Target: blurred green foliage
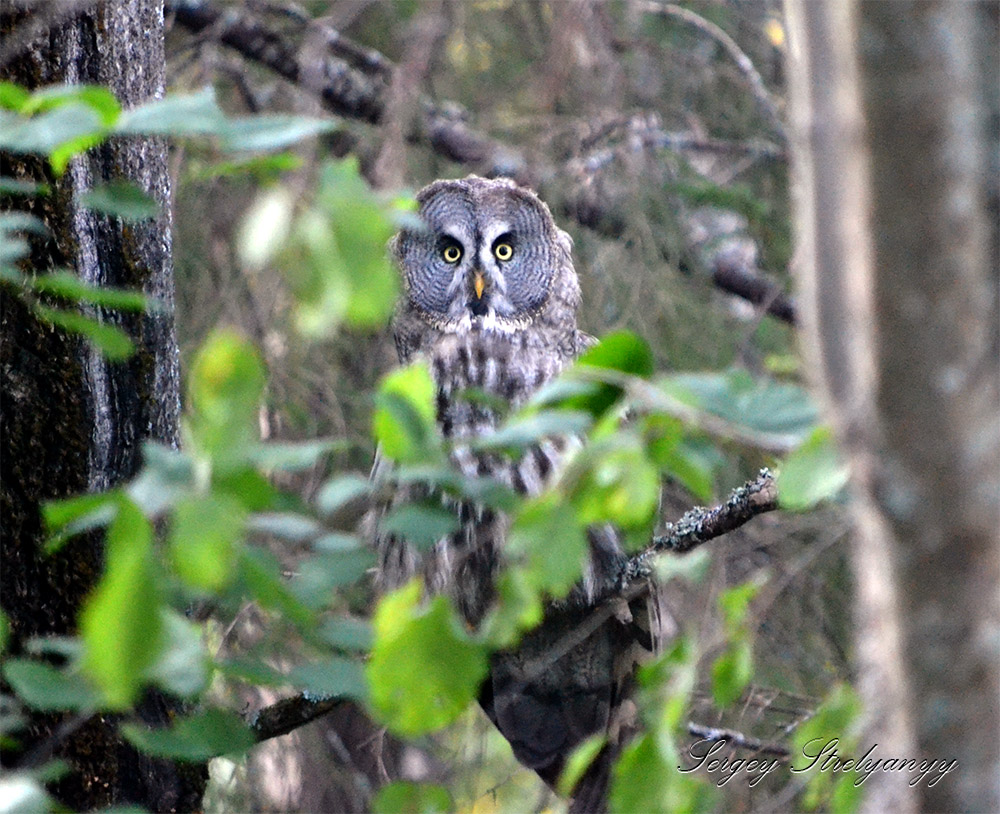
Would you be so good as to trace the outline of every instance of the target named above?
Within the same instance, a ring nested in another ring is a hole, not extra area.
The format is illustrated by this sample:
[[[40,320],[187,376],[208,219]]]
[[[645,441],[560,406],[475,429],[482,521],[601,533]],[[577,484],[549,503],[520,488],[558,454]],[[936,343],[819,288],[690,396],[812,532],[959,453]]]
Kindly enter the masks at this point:
[[[186,239],[177,245],[182,336],[188,361],[183,450],[145,444],[143,470],[116,491],[48,504],[44,512],[53,548],[80,531],[106,526],[108,564],[80,619],[79,638],[61,643],[60,659],[8,658],[2,672],[13,691],[3,737],[19,738],[19,708],[119,711],[125,736],[151,754],[193,761],[249,749],[249,731],[210,688],[222,679],[357,699],[394,733],[413,738],[454,724],[475,699],[492,649],[510,645],[541,618],[542,603],[565,595],[583,570],[588,523],[615,522],[635,549],[651,538],[664,479],[708,503],[774,450],[793,451],[781,474],[782,503],[802,510],[836,494],[844,481],[813,406],[800,385],[734,367],[749,344],[760,354],[789,352],[789,333],[765,322],[749,330],[712,303],[711,289],[679,273],[678,206],[726,206],[744,215],[775,269],[787,263],[787,219],[782,207],[783,176],[758,167],[739,188],[704,183],[680,160],[665,175],[614,164],[659,221],[637,219],[613,242],[573,227],[585,293],[585,321],[616,328],[639,321],[647,339],[616,329],[478,445],[512,457],[552,434],[575,434],[586,442],[558,481],[536,499],[521,500],[503,485],[459,475],[435,423],[434,384],[424,364],[393,370],[376,383],[372,371],[386,368],[362,334],[384,326],[399,291],[384,244],[415,207],[406,191],[373,192],[354,159],[304,163],[286,147],[335,128],[334,122],[289,114],[241,117],[225,114],[210,91],[174,96],[123,113],[109,90],[67,85],[33,93],[4,82],[0,86],[0,149],[46,155],[57,176],[79,152],[115,134],[162,135],[190,140],[176,215]],[[360,537],[335,525],[336,516],[374,489],[344,463],[365,464],[375,443],[390,462],[387,484],[425,483],[430,498],[394,508],[386,523],[422,547],[453,529],[456,517],[441,506],[441,495],[484,503],[511,513],[510,562],[498,583],[499,602],[477,632],[467,631],[446,597],[426,598],[418,582],[382,597],[369,622],[356,616],[353,597],[374,560]],[[642,669],[638,704],[647,731],[629,746],[614,772],[613,811],[709,811],[715,800],[711,786],[679,770],[686,715],[705,666],[717,706],[734,705],[753,680],[755,582],[720,593],[721,641],[703,641],[686,625],[666,652]],[[581,138],[557,113],[570,108],[596,113],[579,80],[545,88],[536,61],[558,62],[529,31],[559,24],[560,5],[500,3],[471,4],[446,36],[440,93],[470,100],[489,94],[482,124],[496,135],[514,134],[526,112],[540,113],[550,143],[582,155]],[[0,213],[0,281],[54,327],[81,334],[111,359],[127,358],[133,347],[127,335],[80,306],[140,311],[158,306],[142,294],[87,285],[65,270],[40,275],[26,266],[29,236],[45,232],[42,222],[23,212]],[[216,330],[233,298],[206,297],[202,266],[214,255],[211,239],[184,226],[207,216],[216,199],[201,192],[210,181],[240,202],[225,229],[236,277],[226,282],[271,307],[248,331]],[[234,658],[218,655],[183,611],[208,601],[219,618],[231,617],[249,601],[268,611],[274,638],[296,643],[278,670],[264,648]],[[659,87],[666,110],[703,106],[718,136],[743,136],[735,121],[746,96],[723,79],[701,86],[692,77]],[[108,217],[139,220],[161,215],[155,202],[133,185],[116,182],[90,190],[78,204]],[[646,17],[640,29],[651,45],[623,69],[636,75],[698,39],[690,30],[658,17]],[[129,711],[148,684],[190,700],[193,712],[164,731],[148,732]],[[374,797],[374,811],[444,811],[456,805],[443,787],[393,782]],[[374,4],[356,23],[371,44],[394,56],[401,44],[386,37],[385,15],[397,26],[417,13],[420,4]],[[280,415],[301,441],[260,442],[262,416]],[[422,181],[463,171],[437,157],[424,157],[413,177]],[[601,744],[591,740],[568,762],[566,782],[583,772]],[[341,419],[316,419],[302,403],[338,401]],[[50,190],[0,177],[2,194],[46,195]],[[661,578],[688,586],[704,578],[704,568],[679,568]],[[308,381],[310,353],[340,360]],[[573,192],[553,183],[543,192],[555,208]],[[319,482],[305,497],[294,477],[305,471]],[[618,92],[610,81],[587,90],[608,99]],[[292,577],[274,549],[296,552]],[[713,372],[661,374],[666,359],[673,368]],[[612,128],[616,150],[628,140]],[[524,50],[531,59],[503,57]]]

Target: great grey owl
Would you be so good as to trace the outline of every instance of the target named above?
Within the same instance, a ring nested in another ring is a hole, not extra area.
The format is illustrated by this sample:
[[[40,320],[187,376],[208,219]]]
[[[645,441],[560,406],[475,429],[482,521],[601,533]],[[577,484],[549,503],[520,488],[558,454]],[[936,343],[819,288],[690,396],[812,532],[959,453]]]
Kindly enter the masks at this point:
[[[538,494],[558,472],[572,440],[558,436],[537,444],[517,460],[470,450],[459,441],[492,432],[498,419],[486,400],[461,399],[462,391],[477,390],[517,407],[595,342],[575,326],[581,291],[571,257],[571,239],[556,226],[547,206],[530,191],[510,181],[474,177],[431,183],[416,196],[426,229],[404,229],[392,241],[391,250],[403,277],[404,294],[392,324],[401,363],[421,357],[428,361],[437,387],[436,417],[444,436],[457,442],[452,459],[465,475],[495,477],[527,496]],[[495,653],[479,702],[512,746],[515,756],[552,785],[573,748],[592,733],[607,734],[611,744],[576,788],[573,809],[591,810],[601,807],[615,743],[628,727],[625,699],[638,651],[651,646],[647,607],[621,607],[581,641],[573,643],[596,608],[610,598],[625,556],[611,527],[590,528],[590,559],[583,579],[566,600],[548,605],[542,625],[523,638],[515,650]],[[430,591],[450,594],[470,625],[478,625],[494,599],[494,580],[502,566],[508,519],[501,513],[474,506],[459,506],[461,529],[443,538],[422,555],[395,535],[375,531],[379,557],[378,584],[385,591],[421,574]]]

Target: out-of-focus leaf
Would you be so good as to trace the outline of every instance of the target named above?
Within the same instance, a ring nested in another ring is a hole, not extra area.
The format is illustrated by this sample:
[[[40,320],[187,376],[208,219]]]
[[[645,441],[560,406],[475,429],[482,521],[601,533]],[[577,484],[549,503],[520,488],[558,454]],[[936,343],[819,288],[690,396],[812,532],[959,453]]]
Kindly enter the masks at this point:
[[[151,666],[147,674],[149,679],[172,694],[185,698],[192,698],[207,688],[210,678],[209,662],[202,640],[202,632],[198,627],[173,611],[165,609],[162,614],[164,637],[163,646],[156,661]]]
[[[563,597],[581,576],[588,545],[585,529],[577,519],[572,507],[561,501],[558,495],[549,494],[525,503],[513,522],[508,537],[508,551],[515,556],[520,555],[526,557],[528,578],[537,589],[556,597]]]
[[[310,516],[291,513],[261,513],[253,516],[250,520],[248,526],[250,531],[258,533],[272,535],[288,541],[297,542],[305,541],[315,537],[323,532],[323,527]]]
[[[383,454],[392,459],[403,462],[420,461],[432,456],[437,433],[434,402],[435,386],[426,363],[418,363],[395,370],[382,379],[376,399],[376,409],[373,416],[373,432]]]
[[[194,476],[193,463],[186,453],[151,441],[143,442],[144,465],[138,476],[126,487],[127,494],[148,516],[155,517],[172,505],[192,488]]]
[[[224,114],[217,104],[214,91],[209,87],[201,91],[185,95],[169,95],[161,99],[151,101],[122,113],[114,130],[116,134],[182,136],[201,134],[224,135],[229,125]]]
[[[576,746],[567,761],[559,777],[557,788],[560,794],[566,797],[570,797],[574,788],[608,741],[604,734],[596,734],[589,737]]]
[[[240,754],[250,748],[255,742],[253,734],[248,726],[235,714],[216,709],[208,709],[203,712],[177,720],[169,729],[149,729],[136,724],[123,724],[121,728],[122,734],[142,751],[153,756],[189,762],[199,762],[225,754]]]
[[[256,350],[247,342],[230,330],[214,332],[200,348],[192,364],[188,390],[193,411],[190,421],[192,439],[197,450],[211,457],[217,467],[232,468],[246,459],[249,451],[257,442],[257,412],[264,385],[264,369]]]
[[[118,310],[142,312],[150,305],[150,301],[142,292],[110,287],[100,286],[87,283],[71,272],[62,271],[25,279],[27,285],[37,292],[49,294],[74,302],[85,302]]]
[[[374,553],[366,548],[356,548],[351,550],[318,553],[305,559],[300,563],[297,576],[290,586],[293,593],[302,603],[310,607],[321,608],[328,604],[336,589],[356,582],[362,578],[375,563]]]
[[[368,620],[347,616],[338,616],[326,620],[319,630],[320,637],[328,644],[341,650],[363,652],[370,648],[373,637],[372,626]]]
[[[712,498],[713,486],[712,467],[699,452],[699,449],[685,438],[683,424],[679,419],[663,414],[651,414],[643,417],[641,421],[642,435],[649,457],[659,468],[661,472],[675,479],[683,485],[699,500],[708,501]]]
[[[159,206],[155,200],[134,183],[122,180],[117,180],[93,188],[80,196],[80,205],[89,210],[130,221],[139,221],[157,217],[159,213]]]
[[[46,553],[54,553],[73,535],[107,525],[117,513],[117,492],[97,494],[87,494],[46,502],[42,506],[42,515],[49,537],[46,543]]]
[[[459,522],[456,509],[448,509],[432,501],[427,501],[420,503],[409,503],[393,508],[379,525],[384,532],[392,533],[408,541],[419,549],[427,549],[447,535],[459,529]]]
[[[585,433],[591,423],[590,413],[576,410],[551,410],[515,417],[504,424],[495,432],[476,440],[473,446],[481,449],[524,448],[552,435],[572,435]]]
[[[672,748],[665,754],[652,733],[647,733],[637,738],[624,749],[622,755],[612,770],[612,781],[608,807],[613,814],[631,814],[635,812],[648,812],[652,814],[672,814],[676,812],[712,811],[713,787],[696,776],[679,772],[680,759],[676,749]]]
[[[819,417],[818,410],[804,389],[796,385],[768,380],[756,381],[744,371],[731,371],[726,373],[675,374],[658,381],[659,387],[675,398],[731,422],[748,428],[755,432],[802,440],[813,430]]]
[[[806,511],[822,501],[835,497],[847,483],[849,476],[848,468],[840,462],[831,430],[826,426],[816,428],[803,444],[786,458],[779,471],[777,484],[780,504],[783,508],[795,511]]]
[[[290,231],[295,203],[290,190],[283,185],[262,191],[245,214],[238,231],[236,244],[240,259],[248,268],[257,270],[266,266],[283,247]]]
[[[277,611],[283,614],[299,627],[310,630],[314,624],[312,611],[295,596],[281,577],[281,566],[272,554],[262,549],[247,546],[241,551],[240,562],[240,577],[247,591],[265,608]]]
[[[0,82],[0,107],[11,110],[20,111],[30,99],[30,92],[25,88],[12,82],[6,81]]]
[[[653,374],[653,358],[648,345],[640,338],[629,332],[622,331],[607,335],[599,343],[582,354],[575,365],[579,368],[596,368],[646,378]],[[623,391],[619,385],[601,381],[591,393],[574,396],[566,400],[566,406],[575,409],[586,410],[597,417],[606,412],[620,397]]]
[[[734,586],[723,591],[718,598],[718,605],[723,614],[726,629],[731,633],[744,627],[751,602],[760,590],[761,583],[749,581]]]
[[[234,499],[249,512],[260,512],[278,507],[279,492],[264,475],[248,465],[220,471],[213,472],[212,487],[215,492],[226,494]]]
[[[310,137],[336,129],[337,121],[285,114],[263,115],[228,120],[225,127],[220,131],[222,148],[231,151],[270,151],[284,148]]]
[[[99,702],[99,697],[92,687],[79,676],[68,675],[48,664],[38,661],[18,658],[6,660],[3,665],[3,676],[20,699],[31,707],[44,711],[95,709]]]
[[[454,803],[447,789],[439,785],[423,784],[407,781],[396,781],[380,788],[372,802],[373,814],[444,814],[455,810]]]
[[[339,476],[326,482],[317,494],[316,501],[317,508],[324,515],[330,515],[335,513],[352,501],[368,493],[371,485],[369,480],[360,476],[348,474]]]
[[[31,115],[71,104],[82,104],[92,109],[98,114],[103,125],[110,126],[117,120],[121,111],[121,107],[116,97],[110,89],[102,85],[74,84],[63,84],[46,87],[33,92],[30,97],[20,108],[21,115]]]
[[[316,695],[331,697],[345,696],[363,700],[368,693],[362,664],[355,660],[337,656],[333,656],[324,660],[298,666],[291,671],[289,679],[295,686]]]
[[[259,445],[250,452],[250,460],[265,470],[298,471],[315,466],[323,457],[331,452],[346,449],[346,442],[341,439],[317,439],[312,441],[296,442],[272,442]]]
[[[586,524],[610,522],[627,529],[640,527],[650,522],[655,512],[659,496],[659,477],[656,469],[646,457],[636,438],[620,433],[586,449],[576,463],[585,468],[574,485],[571,499],[580,521]]]
[[[49,193],[51,189],[49,185],[44,183],[40,183],[4,176],[0,176],[0,194],[25,195],[44,195]]]
[[[117,513],[106,534],[106,569],[96,589],[86,601],[80,616],[80,630],[86,649],[83,667],[101,691],[107,706],[114,709],[128,708],[134,702],[142,688],[144,675],[159,655],[162,630],[159,589],[153,559],[152,526],[133,502],[121,496]]]
[[[245,510],[235,499],[225,494],[210,493],[203,495],[184,497],[177,502],[172,513],[168,545],[171,563],[176,574],[188,585],[206,591],[218,591],[234,577],[236,548],[245,527]]]
[[[736,639],[714,662],[711,669],[713,699],[719,708],[727,707],[738,699],[753,676],[753,656],[751,643],[744,635]]]
[[[39,318],[66,331],[83,335],[110,361],[122,361],[131,356],[134,350],[134,343],[123,330],[115,326],[92,319],[74,311],[56,309],[36,303],[32,307]]]
[[[464,631],[446,596],[438,595],[422,606],[420,582],[414,581],[381,598],[374,617],[375,640],[367,667],[373,709],[390,730],[405,737],[411,737],[440,729],[454,721],[477,696],[479,685],[487,672],[487,653],[483,645],[472,640]]]
[[[106,130],[100,113],[88,105],[76,101],[29,117],[0,110],[0,148],[19,153],[31,153],[50,156],[61,148],[71,147],[58,161],[59,167],[54,167],[60,175],[70,154],[80,152],[88,146],[101,140]]]

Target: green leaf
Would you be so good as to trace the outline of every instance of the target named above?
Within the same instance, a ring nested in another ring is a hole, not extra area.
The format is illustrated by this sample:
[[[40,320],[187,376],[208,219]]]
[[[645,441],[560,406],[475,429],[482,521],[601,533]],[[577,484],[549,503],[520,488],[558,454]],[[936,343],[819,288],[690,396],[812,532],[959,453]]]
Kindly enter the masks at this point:
[[[250,344],[232,331],[222,330],[214,333],[203,343],[192,364],[189,385],[190,402],[193,409],[190,419],[191,437],[197,450],[209,456],[218,468],[233,468],[247,459],[249,450],[257,445],[257,412],[264,388],[264,369],[258,353]]]
[[[657,745],[657,740],[650,732],[639,737],[627,746],[613,769],[609,805],[612,814],[647,814],[711,811],[714,793],[712,787],[697,777],[678,772],[679,756],[674,748],[666,755]]]
[[[338,162],[331,162],[323,169],[320,180],[320,202],[333,227],[340,258],[348,261],[345,269],[350,293],[344,317],[347,324],[359,328],[383,326],[392,312],[398,296],[399,284],[398,274],[388,259],[385,246],[396,230],[386,211],[362,177],[357,159],[351,157]]]
[[[472,446],[479,449],[522,449],[554,435],[572,435],[583,434],[591,425],[591,416],[587,412],[572,410],[553,410],[524,415],[517,415],[496,430],[475,441]]]
[[[164,609],[162,615],[164,642],[157,659],[147,672],[148,678],[166,691],[183,698],[192,698],[207,689],[210,679],[210,665],[203,642],[203,635],[200,628],[172,610]]]
[[[123,330],[110,324],[101,322],[76,312],[51,308],[34,302],[33,310],[40,319],[71,333],[81,334],[91,343],[110,361],[122,361],[130,357],[134,350],[134,343]]]
[[[147,440],[142,444],[144,465],[137,477],[133,479],[126,489],[128,495],[144,512],[147,516],[156,517],[194,487],[194,466],[192,460],[184,452]]]
[[[128,221],[138,221],[155,218],[159,215],[159,204],[137,185],[126,180],[116,180],[105,184],[96,186],[82,194],[79,199],[80,205],[89,210]]]
[[[432,455],[433,443],[437,436],[434,401],[436,388],[427,365],[422,362],[395,370],[382,379],[376,399],[376,409],[373,416],[373,432],[383,454],[392,459],[402,462],[414,462],[428,459]]]
[[[334,451],[345,449],[346,443],[341,439],[316,439],[311,441],[297,442],[273,442],[260,445],[251,451],[250,460],[262,469],[293,472],[310,468],[318,464],[323,457]]]
[[[367,494],[372,486],[368,478],[350,474],[337,477],[326,482],[316,496],[316,505],[321,514],[328,516],[334,514],[349,503]]]
[[[202,762],[221,755],[235,755],[247,751],[255,742],[254,735],[248,726],[235,714],[216,709],[208,709],[203,712],[177,720],[169,729],[150,729],[137,724],[123,724],[121,730],[123,735],[142,751],[152,756],[190,762]]]
[[[186,95],[169,95],[162,99],[151,101],[123,113],[114,129],[116,134],[180,136],[204,134],[224,136],[229,126],[224,114],[217,104],[214,91],[209,87],[201,91]]]
[[[439,785],[423,784],[407,781],[397,781],[381,787],[372,801],[373,814],[444,814],[455,810],[454,803],[447,789]]]
[[[279,493],[265,476],[250,466],[236,466],[223,471],[215,470],[212,474],[212,488],[215,492],[225,494],[237,501],[247,512],[259,512],[279,507]]]
[[[47,553],[54,553],[71,537],[77,534],[107,525],[116,514],[118,505],[117,492],[96,494],[88,494],[42,503],[42,515],[49,537],[44,548]]]
[[[262,513],[254,515],[250,520],[248,527],[251,532],[270,535],[292,542],[302,542],[316,537],[323,532],[323,528],[316,520],[309,516],[289,512],[283,513]]]
[[[7,649],[10,639],[10,634],[11,628],[8,616],[0,609],[0,654],[4,653]]]
[[[11,110],[20,111],[30,99],[30,92],[23,87],[14,83],[7,81],[2,81],[0,84],[0,107]]]
[[[225,494],[211,493],[206,495],[186,497],[176,503],[171,519],[168,547],[172,567],[181,580],[192,587],[206,591],[218,591],[227,585],[234,575],[237,545],[243,534],[246,518],[244,508],[233,498]]]
[[[344,696],[362,700],[367,696],[367,689],[363,666],[359,661],[338,656],[333,656],[324,660],[295,667],[287,677],[295,686],[312,694],[327,697],[339,697]]]
[[[32,93],[30,99],[21,107],[20,112],[24,115],[30,115],[77,103],[87,106],[98,114],[102,125],[111,126],[118,118],[122,108],[117,99],[110,89],[102,85],[72,84],[64,84],[46,87]]]
[[[19,698],[31,707],[44,711],[75,710],[84,710],[96,708],[99,698],[90,685],[78,676],[72,676],[43,662],[26,659],[7,659],[3,665],[3,676]]]
[[[421,550],[428,549],[441,539],[458,530],[460,526],[455,508],[450,510],[432,500],[419,503],[408,503],[392,509],[379,524],[382,531],[393,534],[408,541]]]
[[[310,607],[320,608],[328,605],[336,589],[352,584],[363,578],[376,562],[374,552],[365,548],[356,548],[349,550],[324,552],[307,558],[301,561],[297,576],[290,586],[293,593],[302,603]]]
[[[571,499],[581,522],[587,524],[610,522],[627,529],[641,527],[650,522],[655,512],[659,497],[659,476],[656,469],[647,458],[637,439],[628,434],[617,434],[587,448],[576,462],[583,470],[573,488]]]
[[[222,138],[221,145],[223,149],[233,151],[268,151],[281,149],[313,136],[336,129],[337,125],[336,121],[286,114],[279,115],[261,115],[229,120],[220,134]]]
[[[513,521],[508,537],[508,552],[525,557],[529,583],[537,589],[555,597],[563,597],[580,578],[588,549],[588,543],[585,528],[578,521],[572,507],[561,501],[557,494],[550,493],[525,503]]]
[[[467,635],[448,600],[442,595],[436,596],[425,605],[421,603],[421,584],[415,580],[402,588],[382,597],[374,615],[375,640],[367,667],[373,709],[391,731],[405,737],[412,737],[439,729],[453,722],[477,696],[479,686],[486,674],[488,661],[486,649]]]
[[[623,331],[610,334],[580,356],[576,363],[577,368],[593,368],[647,378],[653,373],[653,359],[648,345],[637,336],[629,332]],[[588,394],[583,394],[567,399],[566,406],[575,409],[587,410],[597,418],[613,406],[622,395],[622,387],[616,384],[601,381],[595,390]]]
[[[373,638],[372,626],[368,620],[347,616],[338,616],[329,619],[324,622],[318,632],[320,637],[328,644],[340,650],[362,652],[370,649]]]
[[[747,636],[741,636],[730,645],[713,663],[711,672],[712,678],[712,691],[715,704],[720,708],[725,708],[737,700],[753,676],[753,659],[752,646]]]
[[[36,292],[50,294],[72,302],[85,302],[119,310],[139,312],[145,311],[150,304],[149,300],[142,292],[96,285],[86,282],[71,272],[57,271],[48,274],[25,278],[25,282]]]
[[[777,480],[779,499],[782,508],[794,511],[806,511],[824,500],[834,498],[847,483],[849,476],[848,468],[840,462],[831,430],[826,426],[816,428],[802,445],[787,457],[781,467]]]
[[[107,705],[115,710],[130,707],[142,688],[144,675],[159,655],[162,628],[160,599],[154,562],[152,526],[131,500],[121,496],[117,513],[108,530],[105,543],[106,569],[95,591],[85,602],[80,618],[80,632],[86,647],[83,668],[99,688]]]
[[[737,370],[724,373],[689,374],[675,374],[659,381],[658,385],[672,396],[735,424],[744,426],[757,433],[775,435],[794,440],[804,438],[815,428],[819,415],[818,410],[806,391],[801,387],[768,379],[756,381],[746,372]]]
[[[659,468],[662,473],[673,478],[683,485],[698,499],[706,502],[712,499],[713,481],[712,466],[701,453],[700,448],[686,439],[682,422],[674,417],[659,413],[643,416],[641,423],[642,433],[648,456]]]
[[[106,129],[102,123],[102,115],[89,105],[73,102],[47,111],[30,118],[0,110],[0,148],[19,153],[31,153],[50,156],[62,147],[71,154],[82,151],[92,144],[103,139]],[[59,161],[60,167],[56,167],[57,174],[61,174],[69,155],[64,155]]]
[[[607,743],[607,736],[602,734],[596,734],[590,736],[575,747],[565,765],[558,779],[557,790],[565,797],[570,797],[573,790],[584,774]]]
[[[281,565],[271,553],[255,547],[246,547],[241,550],[240,561],[240,577],[245,588],[264,608],[277,611],[289,618],[296,625],[307,630],[314,626],[313,612],[295,596],[281,577]]]
[[[0,194],[19,195],[43,195],[48,194],[51,190],[50,186],[44,183],[40,183],[4,176],[0,176]]]
[[[753,581],[748,581],[729,588],[720,593],[718,599],[718,605],[723,614],[726,630],[731,634],[745,627],[746,619],[750,604],[754,597],[759,593],[762,583]]]

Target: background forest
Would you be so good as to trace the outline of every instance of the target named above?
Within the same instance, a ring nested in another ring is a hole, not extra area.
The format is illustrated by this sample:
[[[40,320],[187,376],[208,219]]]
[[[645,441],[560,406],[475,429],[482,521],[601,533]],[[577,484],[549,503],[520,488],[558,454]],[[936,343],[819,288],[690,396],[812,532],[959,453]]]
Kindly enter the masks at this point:
[[[445,478],[420,374],[400,373],[388,322],[398,285],[383,248],[398,225],[412,222],[412,194],[435,178],[508,175],[536,190],[571,237],[583,294],[580,327],[608,341],[592,363],[610,401],[582,419],[594,449],[587,477],[555,494],[570,513],[620,522],[640,551],[654,536],[679,550],[656,559],[666,650],[641,677],[637,703],[647,731],[617,766],[610,802],[612,811],[984,810],[997,800],[996,688],[997,342],[997,5],[990,3],[807,4],[730,0],[677,4],[629,0],[235,3],[168,0],[161,23],[157,2],[17,4],[2,16],[3,457],[4,767],[2,810],[90,809],[129,803],[159,810],[209,811],[562,811],[567,802],[521,765],[475,703],[479,661],[527,627],[541,597],[563,594],[578,575],[558,507],[540,515],[516,503],[529,543],[490,637],[477,638],[401,593],[377,611],[368,573],[374,561],[358,533],[376,442],[400,462],[399,480]],[[877,741],[894,756],[958,759],[959,770],[937,786],[827,772],[789,772],[806,742],[835,737],[854,755]],[[744,483],[763,484],[769,499],[726,532],[678,545],[686,510],[720,506]],[[579,418],[570,399],[555,396],[509,418],[505,442],[518,449]],[[759,782],[676,770],[719,741],[719,757],[777,759],[780,768]],[[431,542],[448,518],[419,505],[395,520]],[[952,144],[935,182],[905,175]],[[110,88],[114,95],[66,90],[63,84]],[[447,481],[462,496],[476,485]]]

